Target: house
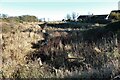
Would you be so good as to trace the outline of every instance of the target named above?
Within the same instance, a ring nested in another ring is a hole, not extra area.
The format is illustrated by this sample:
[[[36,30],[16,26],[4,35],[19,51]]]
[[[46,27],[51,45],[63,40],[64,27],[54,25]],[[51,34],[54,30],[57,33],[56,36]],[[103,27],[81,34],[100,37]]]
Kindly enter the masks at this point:
[[[105,15],[81,15],[76,19],[79,21],[84,22],[95,23],[99,23],[104,22],[102,23],[106,22],[106,17],[107,19],[108,14],[103,14]]]
[[[118,3],[118,10],[120,10],[120,0]]]
[[[120,20],[120,10],[114,10],[112,11],[111,11],[109,16],[108,17],[109,20]]]
[[[99,19],[107,19],[105,18],[109,15],[107,14],[103,14],[105,15],[80,15],[77,19],[80,21],[88,20]]]
[[[79,21],[85,21],[89,19],[90,19],[90,15],[81,15],[76,19]]]
[[[103,20],[107,18],[108,14],[103,14],[105,15],[94,15],[90,18],[95,19],[99,19]]]

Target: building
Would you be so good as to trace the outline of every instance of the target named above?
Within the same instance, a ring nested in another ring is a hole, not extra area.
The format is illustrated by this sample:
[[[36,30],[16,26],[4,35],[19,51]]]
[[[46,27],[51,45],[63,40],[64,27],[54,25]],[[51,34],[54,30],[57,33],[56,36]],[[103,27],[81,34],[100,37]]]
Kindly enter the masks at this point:
[[[76,19],[79,21],[85,21],[89,19],[91,17],[88,15],[81,15]]]
[[[81,15],[76,19],[79,21],[84,22],[97,23],[101,22],[105,22],[108,15],[109,14],[106,14],[102,15]]]
[[[120,10],[120,0],[118,3],[118,10]]]
[[[111,11],[109,16],[108,17],[109,20],[114,20],[112,19],[116,20],[120,20],[120,10],[115,10]]]

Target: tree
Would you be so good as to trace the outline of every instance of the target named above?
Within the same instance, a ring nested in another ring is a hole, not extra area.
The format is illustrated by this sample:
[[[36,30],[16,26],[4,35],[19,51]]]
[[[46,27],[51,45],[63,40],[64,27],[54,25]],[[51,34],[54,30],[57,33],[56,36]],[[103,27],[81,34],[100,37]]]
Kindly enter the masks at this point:
[[[66,14],[68,15],[66,16],[67,20],[71,20],[71,18],[70,14]]]
[[[9,16],[5,14],[0,14],[0,18],[4,21],[12,22],[10,21],[15,22],[38,22],[39,21],[37,17],[36,16],[26,15],[18,16],[10,17],[12,16],[7,17]]]
[[[72,20],[75,20],[76,18],[76,13],[74,11],[72,14]]]
[[[38,20],[39,19],[35,16],[27,15],[22,15],[24,16],[19,16],[20,20],[27,22],[37,22]]]
[[[1,18],[5,19],[6,18],[9,16],[6,14],[1,14]]]

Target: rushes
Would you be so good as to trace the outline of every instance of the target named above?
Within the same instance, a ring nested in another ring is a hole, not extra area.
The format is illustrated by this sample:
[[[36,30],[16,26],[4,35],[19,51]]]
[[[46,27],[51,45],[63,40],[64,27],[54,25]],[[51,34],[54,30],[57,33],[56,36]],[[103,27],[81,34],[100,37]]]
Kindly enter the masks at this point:
[[[28,37],[29,33],[25,32],[21,32],[19,31],[14,33],[8,34],[3,34],[4,43],[3,50],[4,51],[3,58],[3,64],[2,73],[1,77],[8,78],[14,78],[18,79],[23,78],[80,78],[84,79],[91,78],[108,78],[108,79],[112,78],[117,75],[117,74],[120,70],[120,64],[119,66],[120,61],[120,57],[119,46],[120,42],[119,35],[117,34],[109,34],[111,33],[106,34],[98,39],[95,39],[100,36],[92,36],[92,41],[91,38],[90,38],[92,34],[93,33],[89,32],[89,36],[87,36],[88,40],[83,36],[88,34],[83,34],[82,31],[72,31],[72,30],[68,32],[64,31],[66,35],[62,35],[58,34],[59,32],[53,36],[49,38],[48,37],[48,42],[46,45],[42,45],[41,42],[43,37],[41,33],[39,33],[31,32],[30,37]],[[32,48],[33,44],[35,46],[34,49]],[[36,44],[37,45],[37,49],[36,46]]]
[[[95,76],[94,75],[98,76],[96,78],[111,78],[110,75],[113,75],[112,70],[114,70],[114,68],[118,69],[119,60],[118,62],[119,57],[118,49],[115,43],[116,43],[117,39],[117,37],[112,37],[108,36],[108,38],[106,37],[101,37],[103,38],[95,42],[90,43],[86,41],[87,42],[79,40],[81,39],[76,39],[77,41],[76,43],[75,39],[71,39],[72,35],[71,37],[63,38],[55,37],[57,38],[52,39],[53,42],[48,43],[49,46],[44,46],[44,48],[41,47],[36,51],[32,54],[37,54],[37,56],[35,56],[32,58],[39,57],[42,59],[45,59],[41,57],[40,54],[47,55],[48,59],[46,58],[43,63],[43,66],[45,62],[46,63],[50,65],[52,67],[54,67],[55,71],[54,73],[57,74],[53,77],[60,77],[60,74],[62,79],[62,77],[68,77],[70,76],[73,77],[77,76],[76,77],[82,78],[86,76],[88,77],[86,78],[91,78],[89,77],[95,78]],[[106,69],[107,72],[106,73],[102,73],[102,69]],[[57,48],[61,45],[62,45],[61,48]],[[80,57],[81,61],[78,60]],[[61,74],[65,74],[64,73],[68,75],[63,75]],[[60,45],[58,44],[59,42],[61,43]],[[110,68],[108,71],[107,69],[110,67]],[[50,44],[55,44],[53,45],[49,45]],[[93,72],[92,74],[91,72],[92,70]],[[83,72],[83,73],[81,72],[82,70]],[[84,72],[87,71],[89,71],[88,72]],[[90,70],[90,73],[87,73],[89,72]],[[67,41],[69,42],[64,42]],[[52,72],[51,75],[53,74]],[[117,61],[115,60],[117,59]],[[72,41],[69,41],[70,40]],[[117,55],[117,58],[116,57]],[[113,65],[110,65],[111,64]],[[105,66],[106,65],[108,66]],[[90,76],[87,76],[88,75]]]

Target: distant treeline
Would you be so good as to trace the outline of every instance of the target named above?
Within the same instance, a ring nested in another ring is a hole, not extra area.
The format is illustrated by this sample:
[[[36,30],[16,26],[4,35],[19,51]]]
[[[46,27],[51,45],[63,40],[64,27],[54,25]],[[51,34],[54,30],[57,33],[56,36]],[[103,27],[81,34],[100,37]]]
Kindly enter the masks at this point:
[[[2,21],[13,22],[38,22],[40,20],[35,16],[29,15],[15,16],[14,17],[8,16],[5,14],[0,14],[0,18]]]

